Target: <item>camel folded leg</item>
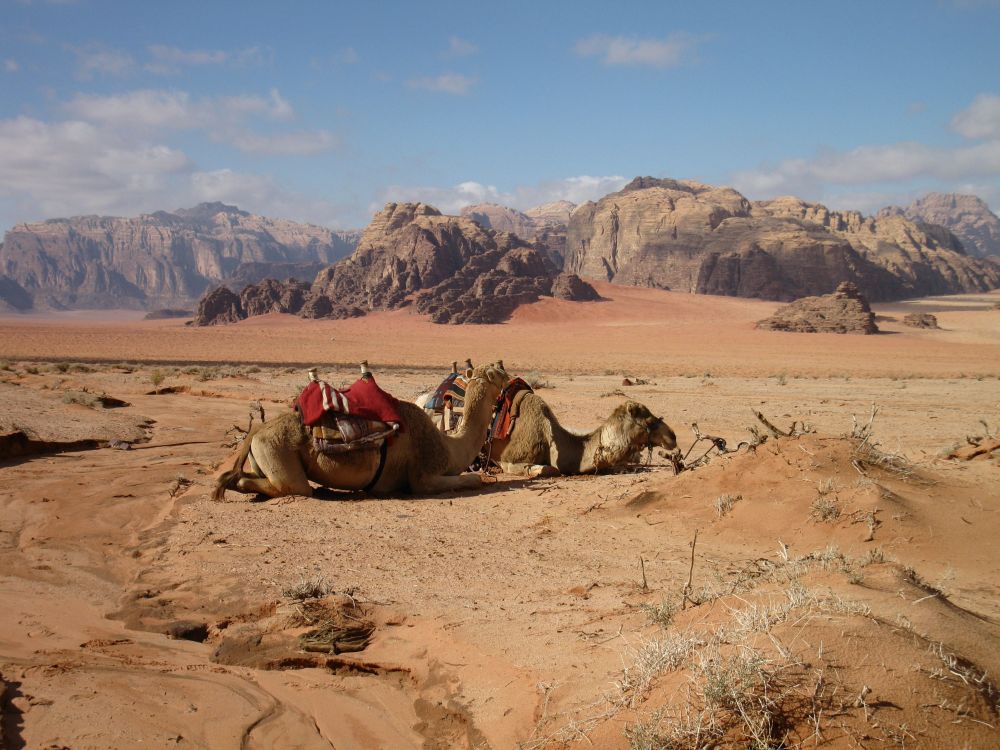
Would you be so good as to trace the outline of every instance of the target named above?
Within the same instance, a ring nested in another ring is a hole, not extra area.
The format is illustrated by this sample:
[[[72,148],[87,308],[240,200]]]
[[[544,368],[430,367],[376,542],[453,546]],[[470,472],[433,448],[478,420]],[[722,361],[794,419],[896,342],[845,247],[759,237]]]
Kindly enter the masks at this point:
[[[549,465],[501,462],[501,467],[505,473],[530,477],[531,478],[559,476],[561,472],[555,467]]]
[[[312,496],[312,487],[307,477],[299,452],[295,450],[284,450],[268,444],[260,444],[255,437],[251,452],[251,456],[260,474],[259,478],[242,474],[237,484],[238,489],[248,492],[257,492],[273,497],[292,495]]]

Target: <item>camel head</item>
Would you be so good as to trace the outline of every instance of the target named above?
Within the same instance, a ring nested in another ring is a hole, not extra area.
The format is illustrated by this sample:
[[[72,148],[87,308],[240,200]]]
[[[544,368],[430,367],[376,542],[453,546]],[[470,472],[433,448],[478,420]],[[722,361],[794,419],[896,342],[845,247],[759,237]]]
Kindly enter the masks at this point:
[[[618,415],[624,420],[631,422],[640,427],[642,431],[636,431],[642,442],[642,447],[659,447],[668,450],[673,450],[677,447],[675,434],[662,418],[656,416],[644,405],[638,402],[630,400],[618,407],[612,417]]]
[[[469,389],[474,388],[476,383],[480,383],[493,393],[490,397],[494,401],[499,397],[500,393],[509,381],[510,377],[503,368],[494,364],[480,366],[466,370],[466,377],[468,378],[467,399],[469,398]]]

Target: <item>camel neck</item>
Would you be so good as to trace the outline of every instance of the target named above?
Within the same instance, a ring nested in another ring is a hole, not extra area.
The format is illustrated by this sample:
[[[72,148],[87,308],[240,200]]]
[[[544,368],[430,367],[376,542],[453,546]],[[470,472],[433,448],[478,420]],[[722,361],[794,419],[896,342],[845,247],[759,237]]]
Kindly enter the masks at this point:
[[[488,428],[497,394],[493,394],[489,381],[481,377],[471,379],[467,386],[464,413],[461,425],[453,434],[445,436],[445,442],[449,455],[449,470],[451,474],[466,470],[481,450],[486,438],[486,432]]]

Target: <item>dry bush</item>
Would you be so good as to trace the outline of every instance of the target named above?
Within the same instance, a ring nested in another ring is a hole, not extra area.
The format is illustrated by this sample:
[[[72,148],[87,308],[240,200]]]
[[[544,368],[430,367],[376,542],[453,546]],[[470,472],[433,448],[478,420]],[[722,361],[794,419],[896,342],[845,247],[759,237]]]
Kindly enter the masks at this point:
[[[66,391],[62,397],[63,403],[69,404],[76,403],[91,408],[95,408],[100,404],[100,400],[95,395],[85,391]]]
[[[651,624],[656,624],[665,629],[670,625],[676,613],[677,606],[665,599],[659,605],[645,604],[639,606],[647,616]]]
[[[334,587],[323,577],[311,579],[304,579],[295,584],[285,587],[282,592],[284,597],[297,601],[304,601],[310,599],[316,599],[324,597],[334,593]]]
[[[720,518],[725,516],[731,511],[735,504],[743,499],[741,494],[735,494],[726,493],[718,497],[714,502],[714,506],[717,513]]]

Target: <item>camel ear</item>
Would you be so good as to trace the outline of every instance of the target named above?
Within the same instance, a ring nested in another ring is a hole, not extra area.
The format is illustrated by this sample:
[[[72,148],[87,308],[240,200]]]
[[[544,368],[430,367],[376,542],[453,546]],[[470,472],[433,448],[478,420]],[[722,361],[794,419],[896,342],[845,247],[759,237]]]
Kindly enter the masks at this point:
[[[465,378],[468,379],[472,378],[473,374],[473,369],[468,367],[465,371]]]

